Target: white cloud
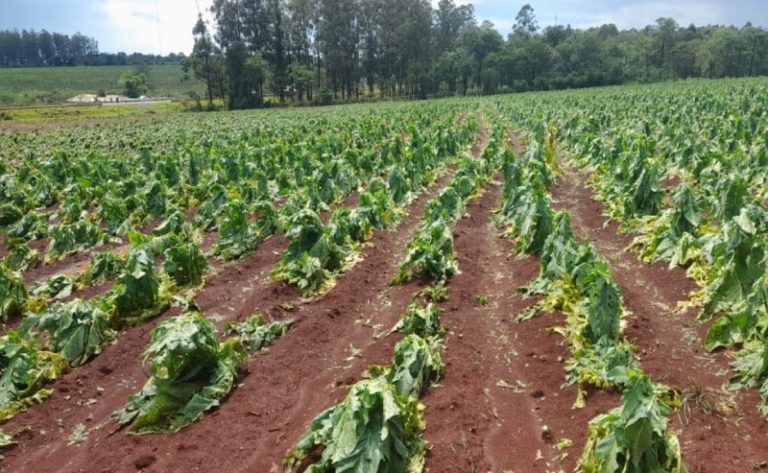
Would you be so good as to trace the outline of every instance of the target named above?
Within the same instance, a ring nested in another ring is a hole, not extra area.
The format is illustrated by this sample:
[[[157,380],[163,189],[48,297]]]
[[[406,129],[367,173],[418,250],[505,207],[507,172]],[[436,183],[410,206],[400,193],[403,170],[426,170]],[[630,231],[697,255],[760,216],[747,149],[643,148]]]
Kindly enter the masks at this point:
[[[99,7],[112,34],[100,41],[100,49],[109,52],[124,51],[128,52],[139,51],[149,53],[167,54],[171,52],[190,52],[193,44],[192,29],[197,18],[199,4],[200,11],[206,13],[213,0],[104,0]]]
[[[607,23],[613,23],[620,29],[640,28],[645,26],[654,24],[656,19],[663,17],[673,18],[682,26],[686,26],[692,23],[702,25],[723,23],[728,16],[728,6],[719,2],[704,0],[680,0],[676,2],[660,2],[656,1],[630,4],[591,15],[582,15],[582,21],[572,26],[580,27],[598,26]]]

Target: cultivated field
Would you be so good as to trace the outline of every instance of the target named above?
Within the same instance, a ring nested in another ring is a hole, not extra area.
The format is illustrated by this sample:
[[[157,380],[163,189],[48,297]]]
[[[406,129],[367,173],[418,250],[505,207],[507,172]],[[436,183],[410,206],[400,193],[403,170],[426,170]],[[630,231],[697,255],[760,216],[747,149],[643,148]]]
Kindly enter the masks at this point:
[[[768,149],[768,82],[745,79],[392,104],[212,114],[177,114],[155,120],[0,133],[0,317],[4,322],[0,335],[0,472],[128,472],[132,471],[377,472],[745,472],[768,468],[768,272]]]
[[[77,67],[44,67],[0,68],[0,105],[40,104],[45,97],[51,103],[63,101],[80,94],[87,93],[94,94],[101,90],[109,94],[121,94],[122,90],[118,82],[122,74],[135,70],[135,66],[79,66]],[[151,86],[150,95],[159,96],[185,98],[189,96],[189,91],[203,92],[203,88],[196,81],[184,81],[181,65],[156,65],[151,67],[149,80]]]

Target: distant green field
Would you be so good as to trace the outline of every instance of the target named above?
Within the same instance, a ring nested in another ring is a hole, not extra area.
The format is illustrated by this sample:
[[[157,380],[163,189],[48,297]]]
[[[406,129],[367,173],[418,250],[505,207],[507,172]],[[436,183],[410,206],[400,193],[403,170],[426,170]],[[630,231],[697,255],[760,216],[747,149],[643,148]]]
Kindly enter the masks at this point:
[[[135,66],[81,66],[76,67],[0,68],[0,105],[29,104],[48,102],[59,102],[81,93],[95,93],[102,89],[107,93],[122,93],[117,83],[122,73],[132,70]],[[183,73],[180,65],[152,66],[150,77],[151,96],[187,97],[191,90],[202,91],[201,83],[194,81],[183,81]]]

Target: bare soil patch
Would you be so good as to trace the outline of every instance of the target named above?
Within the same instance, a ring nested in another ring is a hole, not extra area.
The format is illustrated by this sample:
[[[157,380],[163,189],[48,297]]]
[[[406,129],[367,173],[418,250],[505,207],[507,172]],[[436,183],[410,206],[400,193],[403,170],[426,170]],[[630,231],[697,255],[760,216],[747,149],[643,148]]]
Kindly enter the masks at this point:
[[[3,257],[7,256],[9,250],[7,245],[6,244],[6,235],[2,234],[0,234],[0,258],[5,258]]]

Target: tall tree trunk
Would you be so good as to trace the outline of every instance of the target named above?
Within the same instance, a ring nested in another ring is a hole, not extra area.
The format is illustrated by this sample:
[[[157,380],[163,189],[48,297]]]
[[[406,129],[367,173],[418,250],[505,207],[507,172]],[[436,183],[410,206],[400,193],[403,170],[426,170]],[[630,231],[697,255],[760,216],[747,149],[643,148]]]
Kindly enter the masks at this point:
[[[213,109],[213,102],[212,89],[213,83],[211,75],[210,67],[209,62],[209,56],[207,53],[205,57],[206,77],[206,83],[208,99],[208,106],[209,110]]]

